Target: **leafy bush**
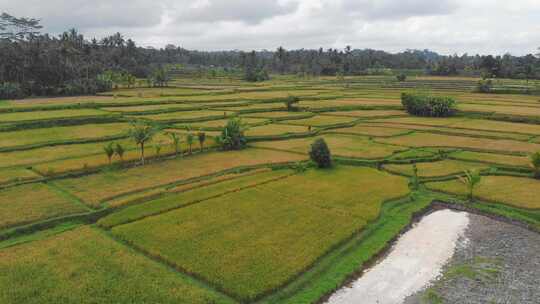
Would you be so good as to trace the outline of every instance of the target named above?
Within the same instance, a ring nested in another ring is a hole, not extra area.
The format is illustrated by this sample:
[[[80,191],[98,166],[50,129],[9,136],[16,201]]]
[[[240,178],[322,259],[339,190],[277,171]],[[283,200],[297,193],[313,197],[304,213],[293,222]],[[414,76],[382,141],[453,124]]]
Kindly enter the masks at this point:
[[[245,147],[247,141],[245,137],[246,126],[239,118],[233,118],[229,119],[220,136],[216,137],[216,142],[220,145],[223,150],[239,150]]]
[[[23,90],[19,84],[7,82],[3,82],[5,83],[0,83],[0,100],[5,99],[16,99],[25,97],[24,91]]]
[[[285,104],[287,108],[287,111],[292,111],[296,109],[295,106],[295,105],[299,103],[300,99],[298,97],[290,95],[290,96],[287,97],[285,101]]]
[[[402,82],[406,81],[407,77],[407,75],[403,73],[400,74],[396,76],[397,81]]]
[[[311,145],[311,149],[309,153],[311,159],[316,163],[319,168],[328,168],[332,166],[331,153],[324,139],[319,138]]]
[[[534,171],[534,176],[536,179],[540,179],[540,152],[536,152],[530,156],[530,165],[531,167]]]
[[[416,94],[402,93],[401,99],[403,105],[409,114],[417,116],[434,117],[447,117],[453,115],[455,112],[455,100],[450,97],[442,97],[434,96],[423,94]]]
[[[482,80],[478,81],[476,88],[476,92],[483,93],[489,93],[491,92],[493,88],[493,84],[492,80],[488,79],[486,80]]]

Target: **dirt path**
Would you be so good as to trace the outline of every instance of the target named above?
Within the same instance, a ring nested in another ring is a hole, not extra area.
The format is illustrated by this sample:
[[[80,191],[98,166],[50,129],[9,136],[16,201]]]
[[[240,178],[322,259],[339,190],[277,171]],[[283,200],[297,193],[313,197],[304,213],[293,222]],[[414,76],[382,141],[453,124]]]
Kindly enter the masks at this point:
[[[460,238],[462,246],[459,246],[450,262],[444,267],[444,275],[436,281],[432,283],[432,287],[416,294],[406,299],[405,304],[431,303],[492,304],[514,303],[519,304],[540,304],[540,234],[512,225],[475,215],[469,215],[470,223],[464,235]]]
[[[447,210],[441,210],[430,214],[425,217],[410,230],[400,237],[396,244],[382,261],[366,271],[364,275],[347,287],[343,288],[330,297],[328,303],[333,304],[376,304],[400,304],[408,296],[422,289],[428,283],[439,276],[444,266],[452,256],[460,238],[464,233],[469,223],[468,214]]]

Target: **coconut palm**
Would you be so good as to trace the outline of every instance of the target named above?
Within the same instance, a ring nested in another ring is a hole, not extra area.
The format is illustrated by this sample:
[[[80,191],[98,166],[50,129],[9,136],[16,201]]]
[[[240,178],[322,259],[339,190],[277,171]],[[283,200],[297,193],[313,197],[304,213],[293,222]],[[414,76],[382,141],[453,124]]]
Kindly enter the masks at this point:
[[[189,154],[192,154],[192,146],[194,142],[194,135],[192,133],[188,133],[186,137],[186,141],[189,146]]]
[[[458,176],[459,180],[467,187],[468,193],[468,198],[471,203],[473,200],[473,192],[475,187],[479,184],[481,180],[481,176],[478,170],[464,170],[465,176]]]
[[[540,152],[537,152],[530,155],[530,165],[531,167],[534,171],[534,176],[536,179],[540,179]]]
[[[158,143],[154,145],[155,153],[157,158],[161,157],[160,156],[161,149],[162,147],[161,143]]]
[[[171,139],[171,141],[175,151],[175,155],[178,156],[179,152],[181,153],[180,149],[180,145],[181,141],[180,135],[174,132],[168,132],[167,134]]]
[[[113,143],[112,142],[104,146],[104,151],[108,159],[109,165],[112,163],[112,158],[115,152],[114,149]]]
[[[125,150],[123,146],[121,144],[117,143],[114,150],[115,154],[119,156],[120,159],[123,163],[123,156],[125,152]]]
[[[204,143],[206,139],[206,134],[203,132],[199,132],[198,135],[198,140],[200,145],[201,153],[204,149]]]
[[[141,155],[141,163],[144,165],[145,162],[144,151],[145,144],[150,141],[151,141],[157,130],[151,125],[146,123],[133,123],[131,128],[129,134],[136,144],[140,147]]]

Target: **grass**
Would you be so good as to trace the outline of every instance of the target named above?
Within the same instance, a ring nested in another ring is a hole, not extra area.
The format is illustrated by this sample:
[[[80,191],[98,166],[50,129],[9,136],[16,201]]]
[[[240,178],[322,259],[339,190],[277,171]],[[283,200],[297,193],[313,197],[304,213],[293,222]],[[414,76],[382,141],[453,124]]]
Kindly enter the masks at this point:
[[[479,119],[468,119],[451,125],[451,127],[459,128],[472,129],[482,130],[486,131],[509,132],[531,135],[540,135],[540,125],[530,124],[499,121]]]
[[[225,194],[238,191],[244,188],[248,188],[266,182],[289,176],[292,172],[289,170],[279,170],[246,175],[237,177],[231,176],[225,176],[225,179],[217,178],[193,184],[184,185],[170,189],[163,197],[127,207],[106,217],[99,220],[98,224],[103,227],[108,228],[134,221],[153,215],[155,215],[191,204],[201,202]]]
[[[198,106],[194,106],[193,104],[181,103],[176,104],[164,104],[148,105],[134,106],[112,107],[105,107],[101,109],[112,112],[128,113],[139,112],[162,110],[180,109],[178,110],[187,109],[192,109]]]
[[[304,126],[320,127],[351,123],[357,120],[356,118],[347,117],[331,116],[324,116],[320,115],[311,118],[301,119],[290,120],[285,122],[286,124]]]
[[[312,113],[306,112],[295,112],[277,111],[273,111],[271,112],[267,112],[255,113],[245,114],[242,116],[255,118],[270,119],[290,119],[299,118],[303,117],[307,115],[312,115]]]
[[[332,154],[337,156],[370,159],[377,159],[386,157],[400,151],[407,150],[401,147],[375,143],[370,140],[366,137],[351,135],[329,134],[323,136],[329,147]],[[299,139],[295,139],[267,142],[260,142],[251,144],[256,147],[282,150],[307,154],[316,138],[303,138]]]
[[[246,131],[245,135],[249,137],[254,137],[265,136],[272,137],[290,134],[301,134],[309,132],[308,128],[304,126],[298,126],[279,124],[267,124],[267,125],[252,127]]]
[[[301,101],[299,104],[300,107],[308,109],[314,109],[334,108],[332,109],[341,108],[367,107],[379,106],[383,107],[394,106],[401,106],[401,102],[397,99],[371,99],[351,98],[349,99],[342,99],[327,101]]]
[[[413,134],[397,137],[377,139],[378,142],[411,147],[436,147],[459,148],[481,150],[489,152],[490,151],[510,152],[519,153],[530,153],[540,150],[540,144],[531,143],[512,140],[499,140],[448,135],[433,134],[418,132]]]
[[[0,114],[0,121],[5,122],[13,123],[25,121],[50,120],[55,119],[70,118],[72,119],[77,118],[92,117],[105,115],[109,115],[111,114],[104,111],[93,109],[76,109],[72,110],[43,111],[20,112]]]
[[[460,160],[473,161],[492,163],[502,165],[528,167],[530,161],[528,157],[508,155],[499,154],[491,153],[486,153],[467,151],[458,151],[451,154],[450,155],[451,158]]]
[[[111,123],[109,124],[93,124],[73,126],[56,127],[39,129],[32,129],[8,132],[0,132],[0,147],[3,148],[40,144],[45,144],[49,142],[59,142],[86,139],[97,139],[109,136],[121,135],[129,129],[129,124],[125,123]]]
[[[3,214],[0,218],[0,229],[2,229],[14,226],[66,215],[87,212],[89,210],[73,201],[68,197],[45,184],[41,183],[28,184],[12,187],[0,190],[0,214]]]
[[[213,120],[204,122],[185,124],[180,124],[174,125],[177,127],[184,128],[188,128],[193,130],[204,129],[223,129],[229,120],[227,119],[221,119],[217,120]],[[249,125],[258,124],[263,124],[269,121],[265,119],[249,118],[245,117],[247,118],[242,118],[242,122]]]
[[[224,118],[232,116],[233,112],[223,111],[203,110],[198,111],[185,111],[168,113],[160,114],[149,115],[145,115],[135,116],[137,118],[155,121],[184,121],[182,120],[191,121],[202,120],[206,119],[219,118]]]
[[[343,111],[329,112],[322,115],[337,116],[351,117],[362,118],[382,117],[393,116],[402,116],[407,115],[406,112],[397,110],[359,110],[355,111]]]
[[[17,168],[12,168],[0,169],[0,184],[6,184],[6,183],[22,181],[35,179],[40,177],[39,175],[32,171],[25,168],[21,168],[19,167]]]
[[[534,107],[512,106],[503,106],[487,105],[467,104],[458,104],[457,108],[462,111],[469,112],[477,112],[492,113],[513,115],[524,116],[540,116],[540,108]]]
[[[314,170],[307,173],[242,191],[129,224],[113,228],[113,233],[148,252],[175,264],[180,268],[197,275],[244,300],[253,299],[280,286],[308,267],[327,251],[352,235],[378,216],[381,204],[384,200],[405,195],[408,191],[406,180],[366,168],[342,167],[333,170]],[[221,212],[213,212],[217,207]]]
[[[346,134],[361,135],[377,137],[388,137],[407,134],[411,132],[411,130],[391,128],[386,127],[372,126],[359,124],[352,127],[346,128],[334,129],[326,131],[328,133],[335,133]]]
[[[535,179],[527,178],[504,176],[484,176],[480,183],[475,189],[475,195],[478,199],[510,205],[520,208],[533,209],[540,209],[540,200],[538,200],[538,190],[540,186],[540,181]],[[430,189],[458,195],[462,196],[466,196],[466,188],[463,184],[456,180],[450,180],[452,181],[427,183],[426,186]]]
[[[30,304],[63,303],[200,303],[235,303],[229,299],[209,289],[205,286],[164,266],[149,259],[118,243],[96,230],[86,226],[30,243],[0,250],[0,303],[26,303]]]
[[[251,166],[304,160],[306,156],[283,152],[255,149],[247,149],[245,150],[221,153],[217,152],[203,154],[185,158],[162,161],[148,164],[144,166],[127,169],[106,171],[96,174],[81,177],[59,180],[59,184],[91,206],[98,206],[105,200],[155,187],[208,175],[243,166]]]
[[[462,174],[464,170],[469,170],[476,169],[481,170],[489,168],[489,165],[479,163],[450,160],[442,160],[444,161],[431,162],[417,163],[418,176],[427,178],[447,176],[457,174]],[[387,164],[382,167],[390,172],[412,176],[413,174],[413,166],[409,164]]]

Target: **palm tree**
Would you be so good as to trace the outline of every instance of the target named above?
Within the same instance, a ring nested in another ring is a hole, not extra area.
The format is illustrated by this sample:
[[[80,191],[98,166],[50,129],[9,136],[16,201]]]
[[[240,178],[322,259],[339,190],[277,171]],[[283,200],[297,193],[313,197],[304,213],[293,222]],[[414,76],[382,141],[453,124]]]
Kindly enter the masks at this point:
[[[115,152],[119,157],[122,162],[123,162],[123,156],[125,152],[125,150],[123,146],[117,143],[115,147]]]
[[[154,149],[155,147],[156,157],[158,158],[160,157],[161,147],[162,149],[161,143],[157,143],[156,145],[155,143]]]
[[[200,144],[201,152],[204,150],[204,143],[206,139],[206,134],[203,132],[199,132],[198,135],[198,139]]]
[[[458,176],[459,180],[467,187],[468,191],[468,198],[471,203],[473,200],[473,192],[476,185],[480,183],[481,179],[481,176],[478,170],[464,170],[465,176]]]
[[[141,154],[141,162],[144,166],[145,161],[144,154],[144,149],[145,143],[150,142],[157,130],[151,125],[146,123],[132,123],[132,129],[130,129],[129,133],[131,137],[134,141],[140,148]]]
[[[180,148],[181,139],[179,135],[180,134],[178,134],[174,132],[169,132],[166,134],[170,137],[175,150],[175,155],[178,156]],[[180,152],[181,154],[181,151]]]
[[[189,154],[192,154],[192,146],[194,141],[194,137],[192,133],[188,133],[186,139],[187,143],[189,146]]]
[[[103,148],[106,155],[108,159],[109,165],[112,163],[112,158],[114,154],[115,151],[114,150],[113,143],[111,142],[105,146]]]
[[[536,179],[540,179],[540,152],[537,152],[530,155],[530,165],[531,167],[534,171],[534,176]]]

